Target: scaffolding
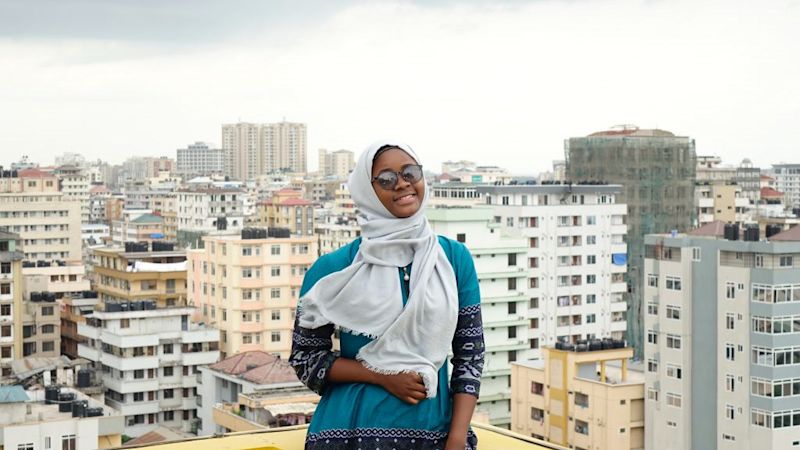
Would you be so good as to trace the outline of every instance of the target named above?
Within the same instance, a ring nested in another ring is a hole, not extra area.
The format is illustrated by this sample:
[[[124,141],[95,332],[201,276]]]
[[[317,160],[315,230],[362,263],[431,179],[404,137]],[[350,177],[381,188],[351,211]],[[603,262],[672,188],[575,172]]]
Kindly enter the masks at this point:
[[[696,213],[694,206],[694,188],[696,176],[696,156],[694,140],[687,137],[676,136],[669,132],[661,130],[641,130],[635,127],[627,127],[623,129],[597,133],[584,137],[566,139],[564,146],[567,178],[573,182],[596,181],[622,185],[622,192],[617,201],[628,204],[628,230],[627,234],[628,270],[626,275],[628,287],[627,301],[628,305],[626,338],[635,350],[635,359],[643,359],[644,324],[642,287],[644,276],[644,235],[656,233],[684,232],[689,230],[694,222]]]

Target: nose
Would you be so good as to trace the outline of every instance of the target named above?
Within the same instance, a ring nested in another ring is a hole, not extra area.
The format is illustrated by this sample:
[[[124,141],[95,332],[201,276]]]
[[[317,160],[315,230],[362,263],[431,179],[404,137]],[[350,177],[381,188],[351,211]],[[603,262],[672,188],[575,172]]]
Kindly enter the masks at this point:
[[[402,176],[398,176],[398,181],[396,185],[395,186],[395,190],[401,190],[406,188],[411,185],[410,184],[409,182],[405,180]]]

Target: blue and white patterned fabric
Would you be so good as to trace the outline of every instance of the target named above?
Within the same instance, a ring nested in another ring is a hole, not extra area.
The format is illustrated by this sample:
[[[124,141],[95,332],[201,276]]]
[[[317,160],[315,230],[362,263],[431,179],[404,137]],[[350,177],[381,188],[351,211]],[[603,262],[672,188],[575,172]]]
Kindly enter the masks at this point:
[[[485,352],[480,307],[480,291],[471,255],[463,244],[440,236],[438,240],[454,270],[458,286],[459,310],[457,326],[452,342],[452,371],[449,377],[446,362],[438,371],[438,392],[435,397],[422,400],[418,405],[410,405],[398,399],[379,386],[360,383],[327,383],[326,374],[337,357],[354,358],[360,348],[371,340],[367,337],[340,331],[341,352],[332,351],[333,324],[314,329],[301,328],[295,321],[292,351],[290,361],[302,382],[322,396],[311,423],[306,440],[306,449],[360,449],[364,450],[391,449],[401,450],[422,449],[444,449],[452,415],[453,394],[464,393],[478,397]],[[301,296],[321,278],[333,272],[341,270],[351,264],[361,242],[357,240],[330,254],[322,256],[306,274],[301,291]],[[477,439],[470,429],[466,449],[477,449]],[[403,303],[407,301],[407,286],[401,282]],[[403,278],[402,270],[398,269],[398,277]]]

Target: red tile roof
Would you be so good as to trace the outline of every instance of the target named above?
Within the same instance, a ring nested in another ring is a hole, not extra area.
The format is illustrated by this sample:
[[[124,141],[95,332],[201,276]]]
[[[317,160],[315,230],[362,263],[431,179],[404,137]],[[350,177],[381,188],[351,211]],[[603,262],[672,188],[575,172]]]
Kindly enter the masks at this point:
[[[700,227],[690,231],[686,234],[694,236],[724,236],[724,230],[725,222],[718,220],[704,225]]]
[[[762,187],[760,191],[760,195],[762,198],[765,197],[783,197],[784,193],[769,187]]]
[[[312,205],[312,202],[308,200],[299,198],[289,198],[285,200],[284,200],[279,204],[282,206],[305,206]]]
[[[41,178],[43,177],[52,178],[56,177],[51,173],[45,172],[35,168],[28,169],[23,169],[18,171],[18,178],[30,178],[37,177]]]

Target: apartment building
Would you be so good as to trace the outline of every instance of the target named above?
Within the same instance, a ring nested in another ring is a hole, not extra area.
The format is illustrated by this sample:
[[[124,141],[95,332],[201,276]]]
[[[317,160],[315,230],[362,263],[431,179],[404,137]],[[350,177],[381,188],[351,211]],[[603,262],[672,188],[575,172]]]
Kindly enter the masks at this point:
[[[188,145],[186,149],[177,149],[177,164],[176,169],[177,173],[186,176],[197,176],[217,174],[222,174],[224,171],[224,153],[223,149],[211,148],[208,143],[198,141],[193,144]]]
[[[511,363],[529,352],[530,348],[527,292],[528,270],[526,259],[528,251],[528,240],[521,236],[513,237],[505,236],[500,224],[494,222],[493,209],[485,207],[469,208],[434,208],[427,210],[428,221],[435,233],[464,243],[472,254],[480,286],[485,346],[485,364],[482,376],[481,393],[477,407],[478,412],[488,413],[490,424],[508,428],[511,423]]]
[[[53,169],[53,174],[58,178],[61,192],[64,194],[64,199],[76,201],[80,203],[81,219],[81,223],[90,223],[90,201],[89,203],[91,185],[89,176],[85,169],[81,167],[72,165],[63,165]]]
[[[224,218],[228,229],[234,229],[241,228],[244,224],[243,202],[246,195],[244,191],[237,189],[215,188],[205,189],[182,189],[177,192],[178,230],[188,230],[206,232],[217,230],[221,223],[217,223],[219,218]]]
[[[197,375],[200,366],[215,363],[219,357],[219,330],[194,324],[190,320],[196,309],[186,302],[186,254],[181,251],[141,248],[129,245],[127,249],[111,248],[95,250],[97,287],[101,302],[83,324],[78,324],[78,332],[87,342],[78,344],[78,355],[94,363],[95,370],[102,374],[106,403],[121,412],[125,418],[126,434],[135,437],[151,431],[158,425],[192,433],[197,427]]]
[[[800,164],[773,164],[772,175],[775,180],[775,189],[785,193],[785,201],[787,205],[792,208],[800,208]]]
[[[86,342],[86,338],[78,333],[78,325],[86,323],[86,317],[93,312],[100,302],[97,292],[88,290],[80,293],[65,295],[58,301],[61,310],[60,319],[61,354],[74,359],[79,357],[78,352],[78,345]]]
[[[268,173],[283,170],[300,173],[306,173],[307,156],[306,125],[301,123],[284,122],[265,124],[246,123],[226,124],[222,125],[222,148],[225,154],[225,174],[242,181],[255,180],[258,176]]]
[[[355,164],[353,152],[346,150],[341,150],[330,152],[324,149],[318,149],[318,175],[324,177],[335,177],[341,180],[347,179]]]
[[[122,435],[126,433],[123,418],[118,412],[96,400],[70,388],[25,389],[21,386],[0,386],[0,415],[3,425],[0,429],[0,448],[23,450],[46,450],[59,448],[69,450],[90,450],[116,448],[122,445]],[[46,397],[55,394],[55,399]]]
[[[800,229],[796,227],[760,241],[758,228],[748,228],[741,234],[731,226],[726,228],[712,224],[684,234],[645,236],[646,256],[643,275],[646,310],[643,320],[647,338],[645,348],[647,406],[646,412],[645,449],[742,449],[765,448],[780,450],[796,449],[800,444],[800,332]]]
[[[283,189],[276,192],[269,198],[257,203],[256,208],[256,225],[262,227],[289,229],[292,234],[305,235],[312,235],[314,231],[314,208],[312,202],[302,198],[302,191],[290,189]]]
[[[25,169],[18,171],[0,171],[0,229],[19,234],[27,261],[48,260],[81,260],[81,202],[68,200],[59,190],[57,177],[37,169]]]
[[[94,224],[107,223],[109,222],[106,209],[106,203],[113,193],[104,185],[97,185],[90,188],[88,201],[89,203],[89,223]]]
[[[645,405],[644,398],[644,376],[642,372],[629,370],[628,361],[633,355],[633,349],[624,347],[624,342],[607,340],[547,347],[542,350],[543,358],[539,360],[512,363],[512,432],[534,437],[577,450],[636,450],[644,448]]]
[[[705,181],[697,183],[695,187],[695,203],[697,223],[700,226],[716,221],[721,221],[727,223],[738,223],[743,224],[751,219],[749,212],[750,200],[744,196],[741,187],[734,183]]]
[[[518,355],[520,360],[541,358],[540,347],[558,342],[576,342],[580,340],[598,338],[625,339],[627,302],[626,298],[627,286],[624,279],[627,267],[626,252],[626,205],[618,201],[620,185],[500,185],[478,187],[488,205],[493,209],[493,218],[507,236],[526,238],[528,248],[523,261],[526,271],[525,290],[528,300],[529,348]]]
[[[22,358],[22,316],[23,306],[22,295],[23,291],[22,282],[22,263],[24,256],[20,249],[20,238],[17,234],[0,231],[0,377],[5,377],[11,373],[10,364],[12,360]]]
[[[268,237],[265,229],[252,234],[253,229],[245,229],[239,234],[204,236],[204,248],[188,251],[188,271],[189,297],[198,310],[198,319],[220,329],[220,348],[224,357],[247,351],[259,350],[280,355],[283,359],[288,359],[291,348],[291,337],[297,301],[304,274],[317,257],[316,239],[312,236],[290,236],[279,238]]]
[[[262,351],[248,351],[234,355],[208,367],[202,367],[198,376],[201,406],[199,410],[200,424],[198,435],[205,435],[304,424],[309,408],[312,415],[320,397],[300,382],[294,370],[285,359]]]
[[[113,244],[120,246],[128,242],[152,242],[166,239],[164,218],[153,214],[148,210],[124,210],[121,220],[112,222],[112,232],[111,236]]]

